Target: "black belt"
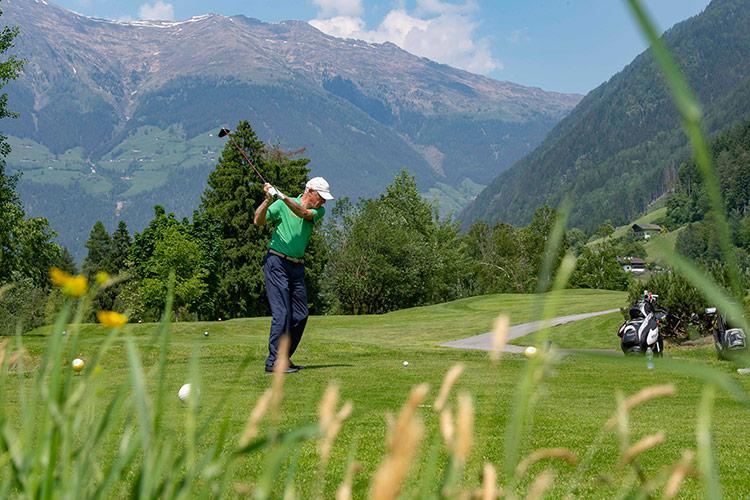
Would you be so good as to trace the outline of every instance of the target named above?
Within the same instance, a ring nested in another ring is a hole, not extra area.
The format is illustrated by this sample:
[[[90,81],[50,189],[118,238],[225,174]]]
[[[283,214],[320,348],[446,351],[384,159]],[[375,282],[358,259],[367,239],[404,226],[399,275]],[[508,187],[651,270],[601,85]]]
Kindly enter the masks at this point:
[[[272,249],[269,249],[269,253],[277,256],[296,264],[304,264],[304,259],[291,257],[284,254],[276,251]]]

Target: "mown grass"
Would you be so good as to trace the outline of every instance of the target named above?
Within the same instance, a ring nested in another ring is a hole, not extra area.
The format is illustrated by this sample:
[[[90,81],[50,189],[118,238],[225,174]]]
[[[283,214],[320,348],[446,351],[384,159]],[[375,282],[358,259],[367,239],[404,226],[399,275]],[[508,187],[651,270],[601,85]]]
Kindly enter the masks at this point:
[[[458,362],[466,366],[455,390],[471,393],[476,411],[475,444],[463,476],[469,484],[475,484],[485,462],[502,464],[504,428],[510,415],[515,388],[529,361],[520,355],[507,355],[497,364],[490,363],[486,352],[455,350],[437,346],[440,341],[486,332],[499,312],[510,313],[513,324],[536,318],[537,296],[493,295],[377,316],[343,317],[313,317],[294,361],[308,368],[285,378],[284,400],[278,422],[279,430],[290,430],[318,420],[317,404],[330,381],[339,380],[343,400],[352,400],[355,410],[338,437],[325,478],[324,497],[332,497],[352,455],[364,466],[354,483],[354,498],[367,496],[371,478],[385,453],[385,414],[397,411],[413,386],[427,381],[433,389],[420,409],[427,431],[403,494],[409,498],[437,493],[430,450],[436,449],[438,470],[444,470],[448,457],[440,437],[438,415],[431,406],[446,370]],[[632,441],[664,429],[667,441],[644,454],[639,463],[649,478],[666,465],[678,460],[683,449],[695,448],[695,422],[703,379],[684,372],[687,365],[702,365],[704,360],[667,360],[649,372],[641,359],[574,354],[563,357],[554,367],[554,373],[542,382],[532,425],[525,431],[521,448],[522,457],[538,448],[567,447],[580,457],[614,411],[616,390],[630,395],[649,385],[667,381],[676,385],[677,395],[652,401],[631,412]],[[167,395],[164,420],[176,452],[185,445],[188,410],[176,397],[177,389],[189,379],[190,356],[196,352],[201,389],[199,418],[209,420],[208,438],[197,443],[199,450],[207,449],[218,431],[220,397],[229,389],[230,441],[235,443],[254,404],[271,383],[271,377],[261,372],[266,351],[268,317],[209,323],[184,323],[172,325],[173,333],[163,382]],[[713,430],[724,492],[731,498],[750,496],[750,470],[736,465],[750,443],[750,438],[737,430],[750,425],[750,412],[721,392],[716,401]],[[157,324],[127,325],[117,342],[94,371],[93,388],[97,395],[90,408],[80,409],[93,415],[100,412],[130,372],[124,346],[126,337],[134,340],[143,359],[148,394],[154,398],[159,353],[152,340]],[[633,470],[616,466],[620,451],[615,435],[608,435],[575,495],[584,498],[611,498],[636,481]],[[318,457],[314,442],[308,441],[296,447],[283,466],[284,470],[296,462],[295,489],[302,498],[314,497],[321,482],[317,474]],[[563,292],[560,315],[611,308],[622,303],[622,293],[573,290]],[[563,496],[573,481],[573,468],[563,462],[548,461],[533,467],[516,488],[522,493],[536,475],[549,466],[557,475],[550,495]],[[247,456],[227,472],[234,483],[252,483],[267,468],[270,452]],[[97,325],[81,325],[80,356],[87,360],[103,340],[106,329]],[[24,343],[32,357],[41,355],[50,330],[42,329],[24,337]],[[118,450],[120,435],[116,431],[97,452],[103,468]],[[250,354],[250,368],[233,387],[233,375],[245,356]],[[8,391],[4,404],[10,414],[19,407],[18,390]],[[606,326],[610,316],[585,321],[586,329]],[[689,479],[683,494],[698,497],[699,484]],[[19,382],[30,394],[34,379],[23,375]],[[577,342],[588,348],[584,339],[606,334],[594,330]],[[274,496],[282,496],[284,483],[275,484]],[[746,390],[750,381],[734,375]],[[124,493],[128,484],[126,480],[117,491]]]

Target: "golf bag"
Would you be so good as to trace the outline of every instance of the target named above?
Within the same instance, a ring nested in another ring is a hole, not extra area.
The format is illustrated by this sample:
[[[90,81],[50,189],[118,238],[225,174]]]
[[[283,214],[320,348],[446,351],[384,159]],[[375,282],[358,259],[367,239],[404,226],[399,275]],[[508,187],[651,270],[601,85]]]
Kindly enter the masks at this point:
[[[740,328],[731,328],[726,319],[723,315],[718,313],[716,307],[705,309],[706,315],[715,317],[713,334],[716,351],[719,359],[727,360],[738,354],[743,354],[747,352],[747,337],[744,331]]]
[[[649,347],[655,356],[663,357],[663,338],[659,331],[659,322],[667,314],[662,310],[657,310],[656,305],[657,295],[644,291],[643,298],[637,301],[629,310],[629,318],[619,328],[618,335],[620,339],[621,348],[625,355],[645,355]]]

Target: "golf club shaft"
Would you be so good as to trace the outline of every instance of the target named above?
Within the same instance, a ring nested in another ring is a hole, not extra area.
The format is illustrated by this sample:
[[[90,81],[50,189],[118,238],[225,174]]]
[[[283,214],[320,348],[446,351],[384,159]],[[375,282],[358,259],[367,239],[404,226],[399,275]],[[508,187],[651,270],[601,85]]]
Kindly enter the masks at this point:
[[[229,139],[232,144],[240,153],[243,157],[247,163],[254,171],[265,185],[267,182],[243,149],[239,145],[234,139],[232,135],[228,133]]]

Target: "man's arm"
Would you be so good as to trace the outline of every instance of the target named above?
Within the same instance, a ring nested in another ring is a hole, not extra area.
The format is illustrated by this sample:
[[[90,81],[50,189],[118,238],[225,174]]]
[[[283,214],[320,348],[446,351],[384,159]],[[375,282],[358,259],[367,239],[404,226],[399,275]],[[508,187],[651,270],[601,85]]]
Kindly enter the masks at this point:
[[[285,196],[282,200],[290,209],[294,214],[301,218],[311,221],[313,220],[315,214],[312,210],[305,208],[299,204],[293,199],[289,197]]]
[[[265,225],[266,221],[266,216],[268,208],[273,201],[273,196],[269,192],[271,185],[267,183],[264,186],[265,198],[261,204],[256,210],[254,214],[254,224],[260,226]]]

